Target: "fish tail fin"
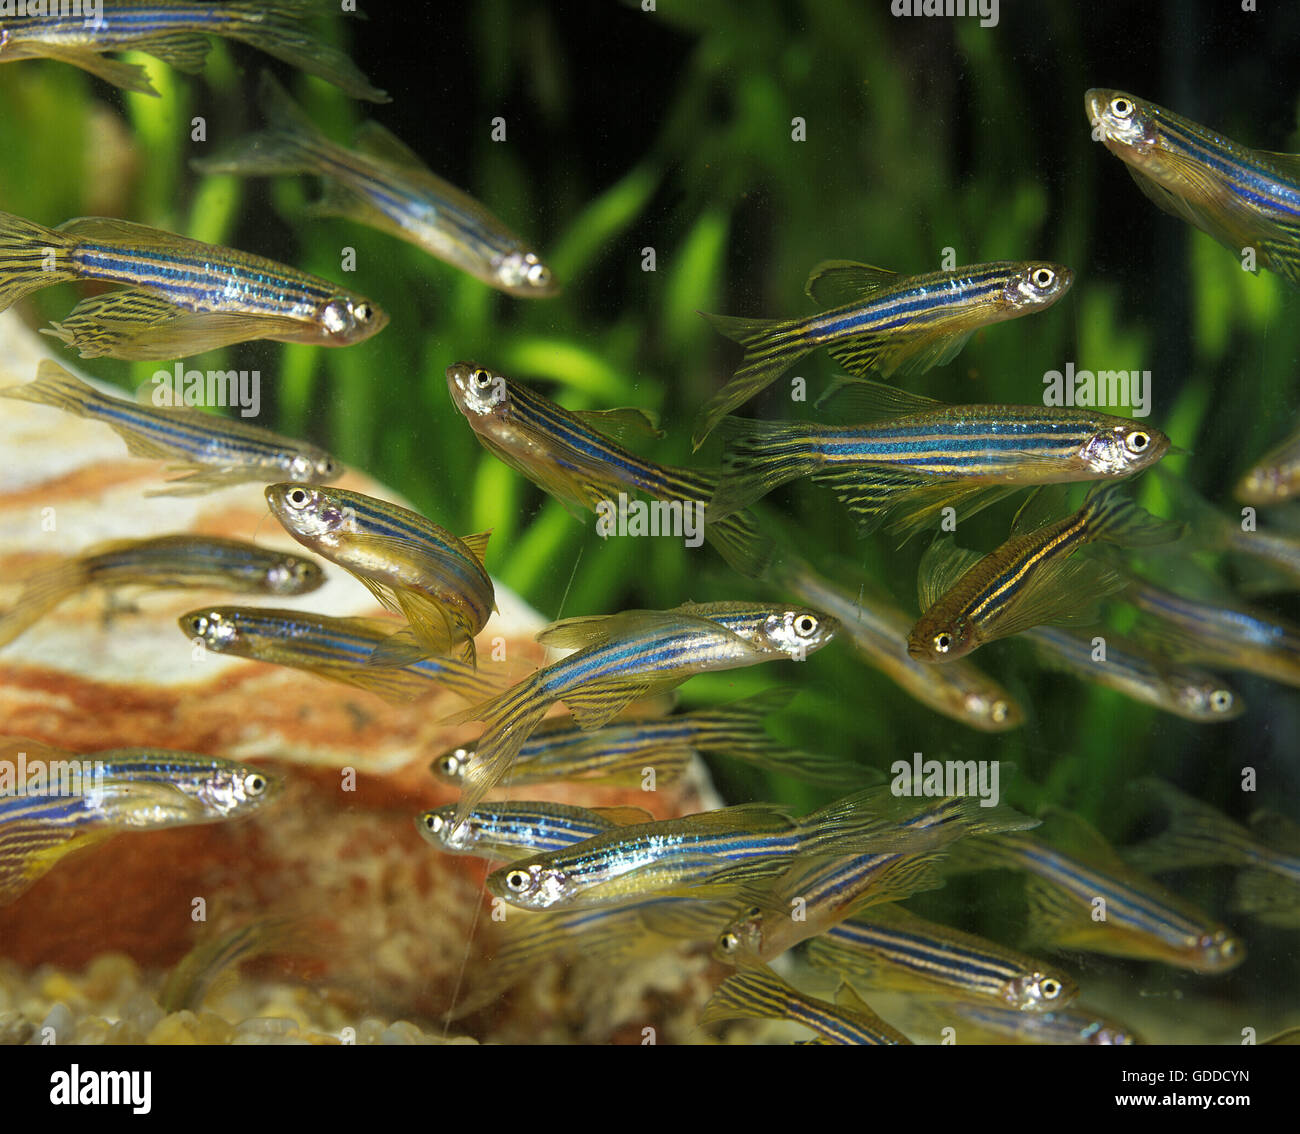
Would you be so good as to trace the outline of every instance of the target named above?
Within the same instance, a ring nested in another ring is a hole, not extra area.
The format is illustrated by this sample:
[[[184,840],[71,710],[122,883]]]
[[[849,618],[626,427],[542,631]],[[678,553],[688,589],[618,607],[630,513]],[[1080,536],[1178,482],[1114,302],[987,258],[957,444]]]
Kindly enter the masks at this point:
[[[196,159],[191,164],[203,173],[254,176],[305,173],[322,173],[322,156],[338,151],[338,147],[322,134],[293,99],[269,72],[263,72],[258,96],[268,124],[264,130],[247,135],[211,157]]]
[[[737,1019],[785,1019],[790,1005],[798,995],[792,987],[764,965],[745,969],[724,981],[705,1005],[699,1018],[701,1025]]]
[[[727,417],[722,423],[725,446],[721,479],[706,512],[706,520],[719,520],[757,500],[781,485],[812,474],[820,465],[811,444],[812,428],[803,422],[763,422]]]
[[[1160,519],[1139,506],[1132,498],[1124,494],[1118,485],[1099,485],[1090,492],[1085,503],[1094,541],[1102,541],[1122,546],[1145,547],[1171,542],[1181,537],[1186,527],[1180,522]]]
[[[801,334],[804,321],[741,318],[701,313],[715,330],[745,347],[745,355],[733,378],[707,402],[697,419],[692,438],[692,448],[697,450],[721,419],[733,409],[747,401],[767,386],[796,361],[808,353],[812,346]]]
[[[7,213],[0,213],[0,312],[27,295],[52,285],[77,278],[71,266],[70,253],[77,243],[75,237]]]
[[[78,416],[87,416],[87,406],[104,399],[98,391],[54,361],[47,359],[39,364],[35,381],[0,390],[0,396],[53,407]]]
[[[7,645],[20,636],[70,595],[86,585],[88,574],[84,563],[78,559],[69,559],[51,568],[38,572],[26,582],[14,607],[0,614],[0,647]]]
[[[471,720],[482,720],[487,724],[475,747],[475,757],[466,770],[463,779],[462,794],[457,806],[456,825],[460,825],[490,790],[505,778],[524,743],[541,722],[553,701],[539,691],[533,678],[525,680],[479,706],[447,719],[449,723]]]
[[[221,34],[241,41],[336,86],[351,97],[379,103],[392,101],[386,92],[374,87],[347,54],[306,31],[304,25],[307,20],[337,9],[337,5],[319,0],[241,0],[229,6],[230,21],[221,29]]]

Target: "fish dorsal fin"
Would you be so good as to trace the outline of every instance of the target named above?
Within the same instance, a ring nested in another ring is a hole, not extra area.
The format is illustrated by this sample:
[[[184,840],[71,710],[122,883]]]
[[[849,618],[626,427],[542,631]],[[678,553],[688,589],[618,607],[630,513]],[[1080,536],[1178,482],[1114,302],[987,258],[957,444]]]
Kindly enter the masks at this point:
[[[941,401],[863,378],[845,375],[840,375],[833,378],[830,384],[813,406],[819,411],[833,402],[835,410],[857,422],[866,422],[933,411],[946,405]]]
[[[899,277],[896,273],[863,263],[846,260],[827,260],[818,264],[812,269],[805,285],[805,293],[822,308],[833,308],[859,302],[872,293],[896,283]]]
[[[427,163],[393,133],[373,120],[367,120],[357,129],[354,139],[354,147],[362,153],[403,169],[428,173],[429,169]]]
[[[1042,810],[1043,826],[1035,833],[1054,848],[1108,873],[1126,875],[1132,872],[1108,841],[1089,823],[1078,814],[1050,805]]]
[[[650,411],[634,407],[623,407],[606,410],[576,410],[570,412],[588,426],[617,442],[624,443],[646,438],[662,439],[666,432],[660,428],[658,415]]]
[[[923,554],[918,568],[918,602],[922,613],[928,610],[972,567],[984,558],[977,552],[957,547],[954,536],[947,536],[933,541]]]
[[[210,247],[201,242],[164,230],[117,218],[93,217],[72,218],[57,227],[58,231],[77,237],[84,241],[91,241],[130,246],[160,246],[170,249],[191,252],[198,248]]]
[[[460,537],[461,541],[481,565],[485,565],[485,554],[492,530],[490,529],[486,531]]]
[[[535,636],[535,641],[548,648],[567,649],[579,649],[608,642],[616,630],[620,615],[596,615],[592,616],[577,616],[555,621],[546,627]]]
[[[1287,177],[1300,181],[1300,154],[1278,152],[1274,151],[1256,150],[1255,153]]]
[[[654,816],[648,811],[642,808],[633,806],[619,806],[615,807],[600,807],[590,809],[594,814],[607,821],[612,827],[633,826],[654,822]]]
[[[1252,814],[1249,821],[1251,828],[1255,835],[1270,847],[1287,853],[1300,855],[1300,826],[1291,820],[1277,812],[1261,809]]]

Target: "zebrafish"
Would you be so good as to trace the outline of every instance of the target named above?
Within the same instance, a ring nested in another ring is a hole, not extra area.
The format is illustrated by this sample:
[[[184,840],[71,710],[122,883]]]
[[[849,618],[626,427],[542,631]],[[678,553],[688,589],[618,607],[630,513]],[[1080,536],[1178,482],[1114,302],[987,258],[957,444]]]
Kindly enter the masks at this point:
[[[227,606],[190,611],[177,620],[186,637],[216,653],[304,670],[318,676],[367,690],[393,701],[403,701],[430,694],[442,685],[467,699],[481,697],[486,681],[470,664],[454,658],[423,658],[403,666],[377,666],[369,663],[373,650],[392,635],[393,623],[377,619],[333,617],[301,611]]]
[[[446,373],[451,398],[489,452],[576,512],[598,511],[621,492],[639,491],[669,507],[694,507],[701,516],[716,487],[716,474],[656,464],[636,456],[608,436],[655,435],[655,421],[641,410],[569,411],[527,388],[472,362],[450,365]],[[759,533],[750,514],[740,512],[716,523],[704,522],[703,535],[733,568],[750,577],[759,576],[774,552],[771,541]]]
[[[911,832],[900,830],[877,816],[877,804],[888,789],[871,789],[843,798],[797,821],[785,807],[773,804],[747,804],[660,821],[617,828],[566,849],[518,860],[488,876],[488,890],[513,905],[533,910],[624,903],[656,896],[728,896],[739,882],[778,873],[792,860],[807,856],[856,853],[867,847],[884,851],[905,848],[918,841]]]
[[[849,510],[861,534],[867,535],[893,515],[892,529],[912,536],[930,524],[942,507],[960,507],[964,519],[1022,486],[1128,477],[1158,462],[1171,447],[1167,435],[1125,419],[1086,410],[1007,405],[954,406],[861,379],[841,379],[823,399],[837,392],[853,394],[856,424],[843,426],[804,422],[763,422],[724,418],[725,448],[722,477],[705,519],[722,518],[791,480],[807,479],[831,489]]]
[[[0,615],[0,646],[9,644],[66,599],[89,587],[168,589],[200,588],[241,593],[285,596],[307,594],[324,584],[324,573],[317,563],[295,554],[264,548],[240,540],[194,535],[174,535],[108,542],[32,575],[26,581],[14,606]]]
[[[510,776],[511,786],[562,781],[583,781],[635,787],[642,783],[647,766],[653,768],[657,784],[670,782],[684,773],[692,756],[700,752],[726,756],[811,783],[843,789],[876,777],[879,773],[865,766],[789,748],[772,739],[762,726],[764,717],[790,700],[794,692],[777,690],[713,709],[697,710],[675,716],[613,723],[597,730],[584,730],[567,717],[544,721],[520,750]],[[475,758],[473,745],[451,748],[433,761],[431,771],[445,783],[462,787],[466,770]]]
[[[846,985],[840,987],[834,1005],[796,990],[765,965],[740,972],[725,980],[704,1007],[700,1019],[701,1024],[711,1024],[731,1019],[752,1018],[786,1020],[800,1024],[816,1032],[828,1043],[839,1045],[911,1045],[910,1040],[879,1017]]]
[[[356,134],[355,149],[346,149],[327,138],[269,75],[263,75],[261,102],[269,124],[267,130],[250,136],[215,157],[194,161],[195,167],[206,173],[251,176],[304,173],[318,175],[325,183],[324,199],[312,208],[313,214],[344,216],[396,236],[507,294],[523,298],[547,298],[560,293],[560,284],[538,255],[475,199],[431,172],[418,156],[376,122],[366,122]]]
[[[804,561],[789,557],[774,568],[777,582],[800,600],[835,617],[843,634],[862,658],[880,670],[920,703],[968,726],[986,732],[1001,732],[1021,726],[1026,716],[1023,709],[1010,693],[964,658],[940,667],[914,660],[906,646],[908,632],[916,620],[863,583],[856,594],[821,577]]]
[[[797,944],[878,903],[894,901],[942,884],[933,866],[955,842],[971,835],[1030,828],[1038,823],[1001,804],[986,809],[976,797],[951,797],[920,801],[902,797],[882,801],[877,813],[879,821],[893,823],[902,848],[829,859],[796,860],[787,871],[768,885],[748,887],[757,902],[732,921],[718,937],[713,956],[726,963],[748,966],[770,961]],[[792,914],[796,909],[802,915],[798,920]]]
[[[1126,546],[1149,546],[1179,538],[1183,525],[1155,518],[1119,492],[1117,485],[1100,485],[1091,490],[1082,508],[1069,517],[1016,533],[986,556],[956,548],[951,539],[937,540],[921,560],[919,587],[922,615],[907,637],[910,656],[924,662],[945,662],[959,658],[990,641],[1013,635],[1040,624],[1090,618],[1092,602],[1125,586],[1123,577],[1093,561],[1071,558],[1083,546],[1099,541]]]
[[[1293,498],[1300,492],[1300,431],[1296,431],[1280,444],[1271,450],[1246,472],[1236,487],[1236,496],[1242,503],[1264,506],[1280,504]]]
[[[1142,192],[1160,208],[1203,231],[1241,258],[1248,248],[1256,251],[1258,262],[1295,286],[1300,286],[1300,155],[1252,150],[1160,106],[1119,91],[1092,88],[1085,95],[1085,109],[1094,128],[1094,137],[1122,160]]]
[[[185,73],[199,73],[204,67],[211,36],[242,42],[335,85],[351,97],[377,102],[391,101],[383,91],[374,87],[344,52],[310,35],[302,25],[311,17],[338,11],[337,5],[319,0],[231,0],[221,4],[167,0],[96,0],[81,7],[52,3],[47,11],[0,16],[0,63],[29,59],[50,59],[75,66],[123,90],[158,96],[144,67],[103,57],[138,49]]]
[[[282,483],[268,486],[264,491],[271,512],[297,542],[348,570],[365,585],[383,606],[407,618],[414,635],[397,635],[378,648],[371,661],[380,664],[406,664],[425,654],[442,655],[458,648],[464,659],[476,665],[475,638],[495,608],[495,590],[482,562],[490,533],[485,532],[460,538],[412,510],[353,491]]]
[[[1162,833],[1124,850],[1122,857],[1136,868],[1153,873],[1192,867],[1226,864],[1245,868],[1238,878],[1236,910],[1265,915],[1260,919],[1273,924],[1300,926],[1300,828],[1279,814],[1261,810],[1251,816],[1251,830],[1231,820],[1217,809],[1199,801],[1154,777],[1135,782],[1135,789],[1154,796],[1169,811],[1170,823]]]
[[[0,905],[12,901],[70,852],[95,844],[120,832],[212,823],[243,817],[278,795],[283,784],[279,776],[251,766],[214,757],[158,749],[126,748],[79,755],[19,738],[0,739]]]
[[[1182,661],[1197,661],[1220,667],[1254,673],[1277,682],[1300,687],[1300,626],[1258,608],[1221,601],[1204,601],[1158,588],[1144,580],[1134,580],[1126,589],[1123,597],[1147,617],[1139,632],[1161,650]]]
[[[1234,719],[1244,712],[1245,706],[1240,696],[1214,675],[1147,651],[1117,635],[1105,633],[1098,647],[1096,636],[1078,634],[1058,628],[1034,627],[1023,636],[1035,646],[1046,663],[1083,679],[1115,690],[1133,699],[1196,722],[1216,722]]]
[[[461,821],[490,788],[504,777],[519,751],[553,704],[564,701],[582,728],[595,729],[606,723],[635,699],[670,690],[697,673],[732,669],[784,658],[801,660],[830,641],[836,632],[835,621],[806,609],[735,603],[691,605],[668,611],[637,610],[606,616],[571,618],[553,624],[536,637],[541,644],[577,651],[545,667],[498,696],[448,720],[449,724],[481,719],[487,723],[467,772],[457,822]],[[714,620],[714,615],[730,615],[740,632]]]
[[[1048,813],[1042,832],[1050,841],[1023,834],[1002,834],[966,842],[948,859],[947,869],[954,871],[995,867],[1026,872],[1032,938],[1040,943],[1130,958],[1153,960],[1203,974],[1227,972],[1246,958],[1242,942],[1195,907],[1124,863],[1107,841],[1080,817],[1052,808]]]
[[[172,479],[173,487],[146,495],[190,495],[251,481],[284,480],[309,483],[323,483],[339,476],[342,468],[330,454],[310,444],[292,440],[246,422],[185,407],[155,407],[101,393],[49,359],[39,365],[35,382],[1,389],[0,396],[50,406],[111,427],[123,438],[131,455],[151,459],[179,461],[183,475]]]
[[[132,360],[179,358],[235,343],[259,339],[341,347],[363,341],[383,329],[389,317],[373,303],[330,282],[264,258],[123,220],[93,217],[75,218],[52,230],[7,213],[0,213],[0,312],[32,292],[69,280],[96,280],[127,286],[82,300],[64,320],[43,331],[78,349],[83,358],[106,356]]]
[[[416,818],[416,827],[427,841],[444,851],[487,858],[510,859],[524,853],[545,853],[565,849],[622,825],[640,824],[654,821],[649,812],[635,807],[593,809],[558,803],[527,801],[496,803],[475,808],[460,826],[454,824],[456,805],[452,804],[420,813]]]
[[[1132,1045],[1142,1042],[1129,1026],[1077,1003],[1063,1009],[1046,1012],[1025,1012],[1002,1006],[973,1001],[954,1000],[944,1002],[919,1004],[922,1012],[938,1026],[954,1029],[956,1043],[995,1044],[1110,1045]]]
[[[824,312],[792,321],[703,315],[716,330],[746,347],[744,360],[730,382],[707,402],[696,423],[692,443],[697,450],[722,417],[760,392],[802,357],[822,345],[843,368],[860,377],[873,370],[885,377],[918,373],[952,360],[978,328],[1046,309],[1064,295],[1072,283],[1073,273],[1062,265],[1033,261],[989,263],[907,277],[852,261],[827,261],[815,266],[805,286],[806,293]]]
[[[1079,992],[1076,983],[1062,970],[991,941],[916,916],[895,905],[874,906],[866,917],[841,922],[810,941],[805,955],[814,966],[832,971],[849,981],[863,980],[878,988],[953,994],[1022,1011],[1038,1013],[1057,1010],[1071,1002]]]

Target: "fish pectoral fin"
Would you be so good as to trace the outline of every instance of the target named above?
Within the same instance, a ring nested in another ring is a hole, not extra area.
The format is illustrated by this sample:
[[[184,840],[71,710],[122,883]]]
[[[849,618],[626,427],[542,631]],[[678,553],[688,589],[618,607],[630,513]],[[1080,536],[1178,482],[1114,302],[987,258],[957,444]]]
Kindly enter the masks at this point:
[[[580,728],[587,730],[598,728],[610,721],[632,701],[645,697],[655,688],[655,683],[647,680],[607,679],[589,683],[571,691],[561,698],[573,714]]]
[[[840,375],[835,377],[814,404],[815,410],[821,410],[833,402],[834,408],[857,423],[862,423],[930,412],[943,407],[945,403],[895,387],[859,377]]]
[[[968,570],[984,558],[978,552],[958,547],[953,536],[949,535],[934,540],[922,555],[918,569],[918,599],[921,612],[925,612],[943,597]]]
[[[120,89],[159,98],[159,93],[153,85],[146,69],[141,66],[107,58],[95,52],[72,48],[42,45],[41,56],[77,67]]]
[[[197,74],[203,70],[211,46],[207,37],[201,34],[177,32],[144,38],[133,43],[131,47],[149,54],[186,74]]]
[[[824,310],[858,303],[874,293],[896,283],[899,278],[896,273],[874,266],[848,260],[826,260],[814,266],[805,284],[805,293]]]
[[[661,439],[667,435],[660,425],[658,415],[650,411],[634,407],[624,407],[606,410],[584,410],[571,412],[586,424],[613,440],[622,443],[648,438]]]

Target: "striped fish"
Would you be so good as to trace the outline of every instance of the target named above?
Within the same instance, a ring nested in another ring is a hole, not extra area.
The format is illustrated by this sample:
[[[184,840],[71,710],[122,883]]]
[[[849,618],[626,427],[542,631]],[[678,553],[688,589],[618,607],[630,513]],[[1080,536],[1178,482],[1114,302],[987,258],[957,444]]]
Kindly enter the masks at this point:
[[[527,801],[512,801],[480,806],[471,811],[465,822],[457,826],[454,822],[456,808],[454,804],[423,812],[416,817],[416,827],[428,842],[446,852],[507,860],[524,853],[545,853],[562,850],[605,833],[618,826],[650,822],[653,817],[643,809],[632,807],[590,809],[562,803]]]
[[[547,298],[559,293],[561,285],[536,253],[475,199],[431,172],[419,157],[375,121],[365,123],[358,131],[354,150],[345,148],[326,138],[268,73],[262,79],[262,103],[269,128],[244,139],[216,157],[194,161],[195,167],[206,173],[251,176],[304,173],[317,175],[325,182],[325,196],[312,210],[313,214],[343,216],[394,235],[502,291],[520,298]]]
[[[995,942],[917,917],[895,905],[874,906],[867,917],[841,922],[810,942],[805,956],[814,966],[832,971],[849,981],[866,980],[875,987],[957,995],[1018,1010],[1038,1013],[1057,1010],[1072,1001],[1079,991],[1076,984],[1065,972]]]
[[[673,507],[695,506],[701,516],[717,487],[716,474],[656,464],[635,455],[607,436],[654,433],[654,421],[637,409],[571,412],[517,383],[474,363],[462,362],[449,367],[446,373],[451,398],[489,452],[576,512],[595,511],[622,492],[637,491]],[[750,515],[740,512],[716,523],[705,522],[703,534],[734,569],[750,577],[759,576],[773,553],[772,543],[759,533]]]
[[[1125,586],[1121,576],[1089,560],[1072,559],[1073,554],[1089,544],[1100,541],[1126,546],[1149,546],[1179,538],[1183,525],[1155,518],[1120,493],[1116,485],[1100,485],[1091,490],[1082,508],[1071,516],[1015,534],[986,557],[956,548],[950,539],[936,541],[921,560],[919,588],[923,613],[907,637],[910,656],[923,662],[945,662],[959,658],[990,641],[1016,634],[1040,624],[1089,618],[1094,601]]]
[[[1160,656],[1116,635],[1104,633],[1102,647],[1094,646],[1095,635],[1082,635],[1058,628],[1037,627],[1025,632],[1024,638],[1033,644],[1047,664],[1081,678],[1115,690],[1126,696],[1192,721],[1204,723],[1232,720],[1242,714],[1246,708],[1240,696],[1213,674]]]
[[[1300,429],[1269,452],[1248,470],[1237,485],[1236,496],[1242,503],[1263,506],[1279,504],[1294,498],[1300,491]]]
[[[510,864],[489,876],[487,884],[493,894],[518,907],[534,910],[622,903],[664,895],[705,897],[731,893],[738,883],[779,873],[795,858],[860,852],[864,847],[885,851],[908,847],[917,840],[914,835],[877,816],[879,802],[889,789],[871,789],[845,797],[797,821],[785,808],[772,804],[746,804],[672,819],[616,828],[565,850],[531,856]]]
[[[1145,581],[1133,581],[1126,590],[1123,597],[1147,617],[1140,632],[1156,646],[1179,660],[1204,662],[1215,666],[1254,673],[1276,682],[1300,687],[1300,626],[1259,608],[1220,601],[1203,601],[1166,590]]]
[[[280,483],[264,489],[270,511],[297,542],[341,566],[358,578],[383,606],[406,617],[414,634],[397,634],[377,649],[372,661],[378,664],[405,664],[429,653],[438,657],[458,648],[464,659],[476,665],[475,639],[496,607],[494,588],[482,562],[490,533],[479,533],[462,539],[410,509],[354,491]]]
[[[713,955],[725,963],[749,966],[769,961],[801,942],[876,904],[898,900],[918,891],[942,885],[933,867],[953,843],[970,835],[1029,828],[1038,823],[1001,804],[986,809],[976,797],[951,797],[916,801],[907,797],[894,798],[876,808],[878,821],[892,823],[900,846],[848,857],[801,859],[768,886],[749,888],[758,902],[732,921],[718,937]]]
[[[1085,110],[1094,129],[1094,138],[1123,161],[1143,193],[1163,210],[1203,231],[1241,258],[1248,248],[1255,251],[1258,264],[1276,273],[1293,286],[1300,286],[1300,155],[1253,150],[1155,104],[1115,90],[1092,89],[1085,93]]]
[[[873,370],[885,377],[918,373],[953,359],[976,329],[1046,309],[1064,295],[1072,283],[1072,271],[1058,264],[1031,261],[996,262],[913,276],[901,276],[872,266],[848,261],[826,261],[813,269],[804,290],[823,310],[822,314],[788,321],[704,315],[716,330],[746,347],[744,360],[730,382],[708,401],[697,419],[692,442],[697,450],[722,417],[760,392],[806,354],[822,345],[849,372],[862,377]]]
[[[79,755],[23,739],[0,739],[0,905],[12,901],[67,854],[123,832],[210,823],[240,818],[278,795],[283,781],[268,771],[213,757],[154,749],[118,749]]]
[[[114,218],[75,218],[52,230],[10,214],[0,213],[0,312],[34,291],[69,280],[95,280],[127,286],[82,300],[65,320],[43,331],[78,349],[83,358],[106,356],[135,360],[179,358],[235,343],[259,339],[340,347],[363,341],[383,329],[389,316],[370,301],[320,278],[261,257]]]
[[[700,1019],[701,1025],[742,1018],[766,1018],[795,1022],[817,1032],[824,1042],[837,1045],[910,1045],[911,1041],[876,1015],[846,984],[840,987],[834,1004],[807,995],[795,989],[765,965],[738,973],[724,981],[704,1007]]]
[[[510,776],[510,786],[563,781],[592,781],[627,787],[640,786],[648,766],[653,769],[657,783],[668,783],[685,773],[691,758],[699,752],[726,756],[812,783],[835,788],[846,788],[875,778],[879,773],[862,765],[792,749],[775,741],[763,727],[763,718],[789,701],[794,691],[771,691],[729,705],[662,718],[613,723],[597,730],[583,730],[567,717],[544,721],[520,750]],[[462,787],[466,770],[475,758],[473,745],[453,748],[432,761],[431,771],[445,783]]]
[[[1079,817],[1052,808],[1042,830],[1052,842],[1024,834],[998,835],[964,843],[947,862],[950,871],[996,867],[1026,872],[1032,939],[1055,946],[1154,961],[1205,974],[1226,972],[1244,961],[1245,949],[1242,942],[1200,910],[1125,864],[1100,834]]]
[[[279,480],[320,484],[338,477],[342,469],[329,453],[309,444],[289,439],[243,421],[184,407],[157,407],[103,394],[49,359],[39,364],[36,381],[0,390],[0,396],[51,406],[113,428],[126,442],[129,453],[140,458],[177,461],[183,475],[172,479],[173,487],[146,495],[192,495],[239,483]]]
[[[864,536],[893,516],[891,529],[912,535],[929,525],[941,508],[960,505],[965,518],[1022,486],[1128,477],[1158,462],[1171,447],[1167,436],[1129,420],[1086,410],[1004,405],[949,406],[935,400],[860,379],[840,380],[831,392],[851,393],[858,408],[855,424],[842,426],[803,422],[763,422],[726,418],[722,477],[705,519],[722,518],[791,480],[808,479],[831,488],[848,509]]]
[[[1251,818],[1251,830],[1229,819],[1218,810],[1195,799],[1159,779],[1149,778],[1136,782],[1135,788],[1158,799],[1170,813],[1170,824],[1158,835],[1123,851],[1124,860],[1141,870],[1152,873],[1201,866],[1227,864],[1244,868],[1238,879],[1236,910],[1258,914],[1265,923],[1300,926],[1300,828],[1279,814],[1259,810]]]
[[[466,662],[453,658],[423,658],[402,666],[378,666],[369,663],[374,650],[391,636],[394,624],[378,619],[333,617],[295,610],[228,607],[195,609],[179,618],[179,626],[189,639],[216,653],[299,669],[375,693],[390,700],[401,701],[427,695],[444,686],[468,700],[479,697],[491,684]]]
[[[919,1002],[919,1006],[937,1027],[954,1029],[956,1043],[991,1044],[1106,1045],[1133,1045],[1141,1042],[1134,1031],[1125,1024],[1077,1003],[1065,1008],[1048,1012],[1027,1012],[983,1002],[954,1000],[934,1003]]]
[[[565,702],[583,729],[600,728],[634,700],[674,688],[694,674],[744,667],[782,658],[801,660],[830,641],[837,630],[834,621],[804,608],[779,609],[756,603],[686,605],[669,611],[637,610],[606,616],[571,618],[553,624],[536,637],[540,644],[577,651],[540,670],[492,700],[448,719],[449,724],[481,719],[487,726],[478,742],[476,757],[466,772],[458,823],[508,771],[523,745],[555,702]],[[731,630],[713,618],[714,613],[730,615],[742,631]]]
[[[235,539],[189,535],[174,535],[110,542],[35,573],[25,581],[15,606],[0,615],[0,647],[13,641],[63,601],[89,587],[167,589],[201,589],[284,596],[307,594],[324,584],[324,573],[317,563],[295,554],[269,549]]]
[[[310,35],[303,25],[310,17],[338,12],[338,6],[326,0],[228,0],[221,4],[167,0],[89,0],[79,5],[54,1],[40,13],[0,16],[0,62],[42,58],[70,64],[124,90],[158,96],[144,67],[104,58],[104,55],[134,50],[145,52],[186,73],[199,73],[204,67],[211,36],[243,42],[333,84],[352,97],[377,102],[391,101],[385,93],[372,85],[344,52]]]
[[[979,670],[969,660],[960,659],[941,667],[914,660],[906,648],[907,635],[916,619],[862,583],[856,594],[818,575],[807,563],[792,557],[778,564],[776,579],[796,598],[837,618],[842,633],[860,657],[884,673],[911,696],[928,707],[970,727],[987,732],[1001,732],[1019,727],[1026,717],[1023,709],[1007,690]]]

